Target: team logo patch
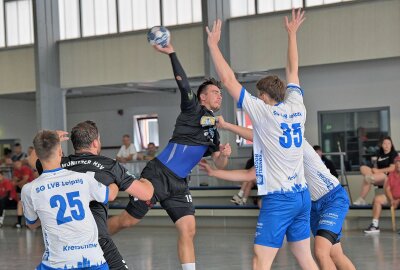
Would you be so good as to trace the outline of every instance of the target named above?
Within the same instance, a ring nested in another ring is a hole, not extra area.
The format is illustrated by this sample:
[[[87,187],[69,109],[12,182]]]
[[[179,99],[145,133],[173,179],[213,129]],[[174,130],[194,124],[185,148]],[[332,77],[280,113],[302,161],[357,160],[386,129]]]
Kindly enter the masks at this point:
[[[200,119],[200,123],[202,127],[211,126],[215,126],[216,122],[216,118],[213,116],[204,116]]]

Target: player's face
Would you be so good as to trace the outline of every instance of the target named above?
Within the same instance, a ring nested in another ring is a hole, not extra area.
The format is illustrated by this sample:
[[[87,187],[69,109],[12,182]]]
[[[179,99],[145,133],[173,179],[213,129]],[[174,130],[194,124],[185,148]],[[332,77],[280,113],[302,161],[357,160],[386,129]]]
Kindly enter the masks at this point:
[[[15,161],[14,164],[14,168],[16,169],[20,169],[22,166],[22,162],[20,161]]]
[[[385,139],[382,144],[382,147],[385,154],[389,153],[391,149],[392,145],[391,141],[387,139]]]
[[[123,137],[122,141],[124,145],[129,146],[131,143],[130,138],[126,137]]]
[[[221,106],[222,102],[222,97],[220,89],[217,86],[213,85],[209,85],[206,90],[204,95],[205,97],[203,104],[204,105],[210,109],[215,112],[219,110]]]

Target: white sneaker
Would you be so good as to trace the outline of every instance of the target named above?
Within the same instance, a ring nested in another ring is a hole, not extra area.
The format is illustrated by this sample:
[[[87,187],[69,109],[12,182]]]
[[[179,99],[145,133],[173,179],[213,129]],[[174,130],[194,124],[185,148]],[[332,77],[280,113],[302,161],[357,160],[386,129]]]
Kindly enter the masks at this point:
[[[238,205],[240,205],[241,201],[242,203],[242,198],[237,194],[233,195],[233,196],[230,201],[233,203],[234,203]]]
[[[353,204],[359,206],[367,205],[366,201],[361,197],[360,197],[355,201],[354,200]]]
[[[364,233],[369,234],[379,234],[380,232],[379,226],[377,227],[375,227],[372,223],[365,231],[364,229]]]

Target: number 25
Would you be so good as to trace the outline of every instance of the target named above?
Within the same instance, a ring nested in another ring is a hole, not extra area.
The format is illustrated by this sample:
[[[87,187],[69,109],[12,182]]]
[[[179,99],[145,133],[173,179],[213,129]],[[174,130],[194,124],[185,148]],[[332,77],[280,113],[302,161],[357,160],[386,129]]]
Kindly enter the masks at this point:
[[[281,123],[281,128],[283,131],[283,136],[279,137],[279,141],[281,146],[284,148],[290,148],[294,142],[295,147],[299,148],[302,144],[302,138],[301,127],[300,123],[293,123],[291,127],[291,129],[288,124],[284,123]]]

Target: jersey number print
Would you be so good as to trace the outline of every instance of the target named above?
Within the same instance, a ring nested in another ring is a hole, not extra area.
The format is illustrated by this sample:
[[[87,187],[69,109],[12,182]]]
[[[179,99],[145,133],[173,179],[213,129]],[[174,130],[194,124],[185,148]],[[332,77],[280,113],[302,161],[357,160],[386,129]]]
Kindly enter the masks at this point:
[[[83,220],[85,217],[85,213],[82,202],[78,199],[80,195],[78,190],[74,192],[66,193],[67,201],[65,199],[62,195],[55,195],[50,198],[50,205],[52,208],[59,207],[57,215],[57,224],[60,225],[70,222],[74,219],[75,220]],[[65,216],[67,209],[67,202],[70,209],[70,215]],[[71,209],[76,207],[78,209]]]
[[[290,128],[288,124],[286,123],[281,123],[281,128],[283,131],[283,136],[280,136],[279,139],[280,145],[284,148],[290,148],[294,142],[295,147],[299,148],[302,144],[302,138],[301,127],[300,123],[293,123]]]

